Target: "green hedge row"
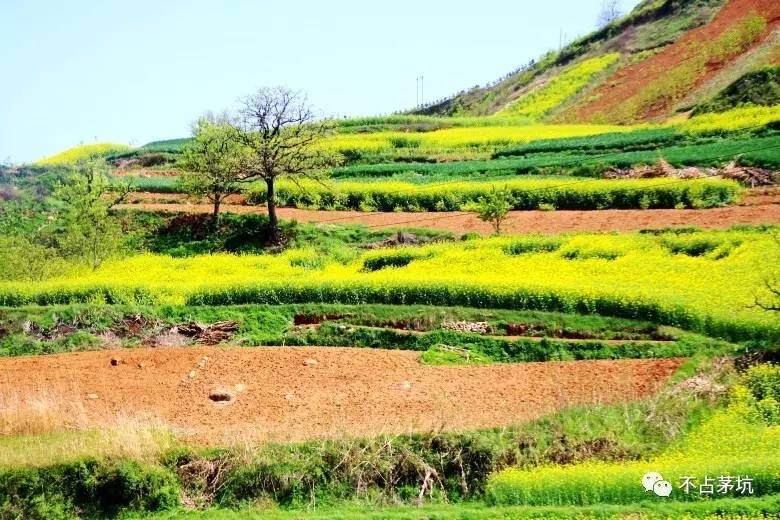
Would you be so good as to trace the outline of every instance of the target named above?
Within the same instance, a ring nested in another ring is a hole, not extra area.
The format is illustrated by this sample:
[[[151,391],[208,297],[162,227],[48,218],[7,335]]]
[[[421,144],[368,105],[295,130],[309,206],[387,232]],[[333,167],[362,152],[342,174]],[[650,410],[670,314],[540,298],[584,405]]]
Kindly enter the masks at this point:
[[[302,346],[334,346],[426,351],[441,345],[455,346],[468,350],[484,359],[496,362],[531,362],[600,359],[633,359],[687,357],[714,348],[723,353],[723,344],[717,345],[711,340],[692,335],[666,343],[638,342],[618,344],[611,344],[598,340],[579,341],[575,342],[558,340],[553,338],[536,341],[529,339],[507,339],[441,330],[418,334],[380,328],[349,326],[324,322],[317,330],[307,330],[303,335],[287,334],[284,338],[283,344]]]
[[[483,160],[437,163],[394,163],[350,166],[334,169],[331,175],[335,178],[386,177],[395,175],[415,173],[426,176],[457,177],[467,175],[477,175],[524,174],[542,172],[559,174],[563,172],[575,175],[594,175],[609,167],[625,168],[640,164],[655,164],[661,156],[674,166],[720,166],[739,156],[744,164],[773,168],[780,168],[780,135],[770,131],[764,137],[712,139],[700,140],[690,144],[680,143],[676,144],[674,134],[664,137],[665,132],[656,130],[623,134],[608,134],[586,138],[560,139],[534,142],[496,153],[495,160]],[[653,146],[654,140],[667,142],[665,146]],[[627,149],[611,148],[625,145]],[[635,142],[630,144],[632,135]]]
[[[48,291],[38,291],[34,293],[30,293],[15,291],[0,291],[0,307],[17,307],[27,305],[39,305],[43,306],[86,303],[125,304],[140,304],[149,305],[157,303],[157,299],[152,292],[144,288],[138,287],[123,289],[118,289],[110,287],[92,286],[80,288],[59,288]]]
[[[355,210],[388,212],[397,211],[458,211],[489,193],[492,187],[506,188],[509,193],[513,210],[533,210],[548,206],[563,210],[681,208],[704,208],[725,205],[735,202],[742,191],[738,184],[731,181],[707,179],[679,180],[576,180],[575,179],[508,180],[502,183],[462,182],[435,185],[431,187],[406,183],[339,183],[331,187],[313,184],[301,188],[295,185],[280,183],[277,190],[278,203],[282,205],[315,209]],[[266,201],[265,187],[255,187],[250,190],[248,201],[260,205]]]
[[[647,321],[681,328],[732,341],[755,340],[780,341],[780,325],[766,325],[752,322],[726,321],[696,313],[682,306],[666,306],[642,300],[628,300],[599,296],[589,297],[548,290],[522,289],[511,291],[500,291],[487,287],[440,285],[436,284],[415,285],[373,285],[369,283],[344,285],[323,283],[315,285],[266,285],[240,286],[196,292],[187,297],[186,305],[219,305],[309,303],[378,304],[456,306],[520,310],[525,309],[584,314],[594,314]]]

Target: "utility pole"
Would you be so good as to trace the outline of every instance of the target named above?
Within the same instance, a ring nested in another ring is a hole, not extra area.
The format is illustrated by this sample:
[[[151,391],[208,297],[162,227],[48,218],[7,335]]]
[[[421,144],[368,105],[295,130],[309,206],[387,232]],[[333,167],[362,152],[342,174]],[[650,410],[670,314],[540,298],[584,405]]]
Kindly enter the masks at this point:
[[[425,76],[421,75],[416,78],[417,89],[416,87],[416,98],[417,108],[421,107],[424,103],[424,77]]]
[[[416,77],[416,108],[419,108],[420,104],[420,76]]]

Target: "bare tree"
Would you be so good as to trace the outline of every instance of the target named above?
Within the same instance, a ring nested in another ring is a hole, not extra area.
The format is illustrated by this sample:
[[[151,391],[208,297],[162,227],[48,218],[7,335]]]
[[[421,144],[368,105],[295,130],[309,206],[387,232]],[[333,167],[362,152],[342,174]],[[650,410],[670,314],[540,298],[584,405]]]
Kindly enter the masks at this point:
[[[598,28],[605,27],[621,17],[623,13],[620,7],[620,0],[603,0],[602,6],[598,16],[597,24]]]
[[[765,289],[768,294],[766,298],[762,297],[756,296],[754,306],[767,311],[771,311],[780,312],[780,276],[765,281]],[[780,234],[773,234],[773,238],[780,248]]]
[[[332,131],[332,124],[323,120],[318,120],[303,94],[284,87],[260,88],[256,93],[243,99],[237,123],[237,135],[242,145],[249,150],[251,158],[245,177],[262,178],[267,184],[267,204],[270,228],[270,241],[278,245],[282,239],[276,211],[275,181],[279,178],[284,177],[296,182],[302,178],[320,179],[325,175],[327,167],[335,163],[334,157],[318,145]]]
[[[771,295],[768,300],[763,300],[757,297],[755,301],[755,305],[763,310],[770,311],[780,312],[780,281],[776,280],[771,281],[766,281],[765,284],[767,292]]]

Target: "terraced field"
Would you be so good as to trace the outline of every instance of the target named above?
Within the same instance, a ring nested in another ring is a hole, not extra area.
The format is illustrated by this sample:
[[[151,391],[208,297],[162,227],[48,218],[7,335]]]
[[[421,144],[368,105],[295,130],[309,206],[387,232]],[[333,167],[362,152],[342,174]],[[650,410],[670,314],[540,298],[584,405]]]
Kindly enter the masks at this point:
[[[193,138],[164,139],[136,147],[107,144],[83,145],[26,165],[0,165],[0,519],[241,518],[556,519],[780,518],[780,368],[780,111],[771,66],[780,18],[776,2],[762,0],[644,0],[632,12],[485,87],[478,87],[408,113],[267,127],[269,120],[243,112],[200,119]],[[667,495],[642,484],[649,471],[661,473]],[[278,138],[293,138],[271,153],[264,146]],[[254,96],[283,95],[285,89],[263,89]],[[705,486],[684,489],[686,477]]]

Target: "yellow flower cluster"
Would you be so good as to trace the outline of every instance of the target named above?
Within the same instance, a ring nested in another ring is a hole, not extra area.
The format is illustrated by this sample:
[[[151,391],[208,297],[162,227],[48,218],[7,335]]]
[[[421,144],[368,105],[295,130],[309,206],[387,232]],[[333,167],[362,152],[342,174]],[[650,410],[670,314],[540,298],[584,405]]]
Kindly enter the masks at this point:
[[[682,444],[651,460],[622,463],[588,462],[571,466],[545,466],[527,470],[510,468],[491,475],[488,485],[488,495],[495,503],[538,505],[616,503],[629,504],[655,498],[642,487],[642,476],[649,472],[656,472],[673,485],[671,500],[695,500],[725,496],[729,497],[767,495],[780,491],[780,481],[777,469],[780,465],[780,427],[747,421],[740,415],[728,410],[718,413],[687,437]],[[752,493],[737,489],[737,477],[750,477]],[[731,476],[730,488],[718,489],[720,476]],[[714,487],[711,496],[707,486],[701,495],[700,485],[709,486],[707,478]],[[690,485],[685,485],[685,477],[691,477]]]
[[[780,105],[773,106],[747,107],[733,109],[719,113],[709,113],[698,115],[684,122],[671,124],[683,131],[693,133],[700,133],[720,131],[730,131],[763,126],[773,122],[780,121]]]
[[[436,149],[455,148],[473,146],[497,146],[527,142],[533,140],[584,136],[612,132],[631,131],[631,127],[611,125],[550,125],[532,124],[515,126],[481,126],[449,128],[427,132],[415,132],[387,131],[367,133],[338,134],[326,140],[323,146],[330,150],[345,150],[378,151],[396,148],[413,148]]]

